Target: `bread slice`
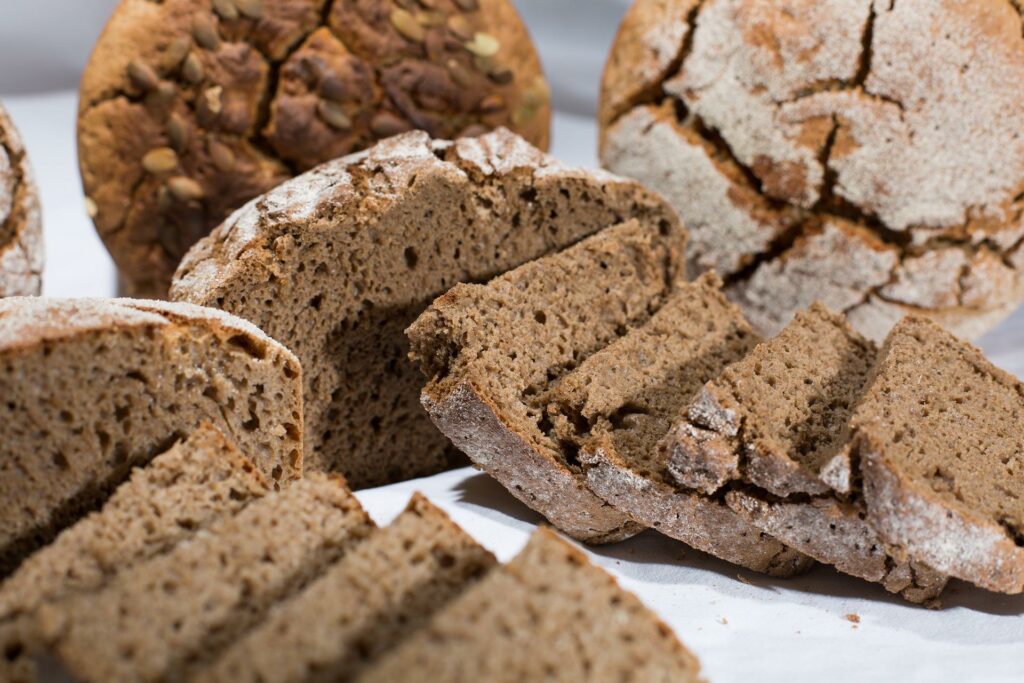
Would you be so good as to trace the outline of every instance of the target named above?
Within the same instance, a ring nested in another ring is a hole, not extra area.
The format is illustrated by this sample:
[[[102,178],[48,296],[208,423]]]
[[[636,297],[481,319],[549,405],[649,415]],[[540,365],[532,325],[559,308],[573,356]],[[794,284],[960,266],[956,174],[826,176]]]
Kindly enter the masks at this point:
[[[1024,406],[1024,384],[988,362],[979,350],[922,318],[910,317],[897,324],[884,344],[872,381],[852,421],[861,469],[868,521],[881,538],[909,558],[987,589],[1008,593],[1024,592],[1024,434],[1021,429]]]
[[[849,421],[875,363],[876,347],[851,329],[842,317],[817,304],[797,316],[777,337],[761,344],[746,357],[727,368],[700,391],[662,443],[669,470],[678,483],[709,495],[723,496],[733,511],[767,534],[820,561],[836,566],[840,571],[882,584],[885,588],[917,603],[934,599],[947,582],[944,576],[923,565],[895,560],[864,518],[864,506],[853,487],[857,478],[849,458]]]
[[[593,494],[586,486],[573,444],[560,441],[549,422],[544,397],[549,386],[593,353],[651,317],[681,281],[680,264],[684,241],[678,233],[663,234],[656,226],[632,220],[606,230],[563,251],[526,264],[483,285],[458,285],[441,297],[408,329],[413,356],[429,379],[421,400],[437,427],[476,464],[504,485],[510,492],[568,534],[589,542],[606,542],[628,537],[641,528]]]
[[[0,473],[0,576],[11,572],[23,558],[89,511],[97,509],[113,489],[128,477],[132,467],[144,464],[206,421],[224,431],[270,481],[279,486],[300,476],[302,451],[301,371],[295,355],[248,323],[216,310],[187,305],[123,300],[69,300],[11,298],[0,301],[0,462],[5,463]]]
[[[649,320],[584,360],[578,367],[557,381],[543,397],[558,440],[576,447],[589,489],[640,525],[651,527],[706,552],[751,569],[777,575],[790,575],[810,566],[810,560],[756,529],[729,509],[722,501],[674,485],[658,443],[696,391],[728,364],[746,355],[759,340],[734,305],[725,300],[718,277],[712,274],[682,285]]]
[[[259,626],[226,650],[219,658],[191,679],[197,683],[290,682],[351,680],[355,673],[423,624],[435,612],[484,576],[495,565],[495,558],[452,522],[445,513],[417,493],[406,509],[391,525],[378,531],[335,564],[298,596],[276,607]]]
[[[87,682],[185,680],[192,669],[215,656],[222,648],[258,624],[273,604],[294,594],[373,531],[373,524],[340,478],[314,474],[245,507],[242,511],[211,526],[169,552],[120,574],[101,590],[72,596],[37,610],[37,627],[50,657],[74,679]]]
[[[21,136],[5,108],[0,104],[0,297],[39,295],[41,291],[44,251],[39,193],[32,168]]]
[[[525,549],[507,565],[494,570],[441,611],[424,627],[357,679],[362,683],[380,682],[433,681],[487,683],[501,681],[586,681],[593,683],[632,681],[685,683],[699,680],[699,661],[679,643],[672,631],[631,594],[621,589],[612,577],[589,563],[586,556],[543,528],[536,532]]]
[[[297,353],[305,371],[307,469],[341,471],[355,489],[431,474],[463,460],[430,423],[418,403],[421,379],[407,360],[408,343],[402,331],[436,298],[457,282],[484,281],[523,263],[573,243],[608,226],[632,218],[674,233],[682,230],[665,201],[634,183],[599,172],[566,167],[506,130],[451,142],[430,141],[422,132],[412,132],[381,143],[365,153],[336,160],[284,184],[240,210],[185,257],[172,288],[172,298],[217,307],[249,319]]]
[[[31,617],[39,606],[77,592],[101,590],[113,577],[152,557],[160,555],[224,517],[231,515],[270,492],[266,481],[247,458],[240,454],[217,429],[205,423],[188,437],[154,459],[148,467],[135,469],[98,512],[92,513],[61,533],[53,542],[30,557],[0,587],[0,645],[7,656],[0,659],[0,680],[35,680],[31,658]]]

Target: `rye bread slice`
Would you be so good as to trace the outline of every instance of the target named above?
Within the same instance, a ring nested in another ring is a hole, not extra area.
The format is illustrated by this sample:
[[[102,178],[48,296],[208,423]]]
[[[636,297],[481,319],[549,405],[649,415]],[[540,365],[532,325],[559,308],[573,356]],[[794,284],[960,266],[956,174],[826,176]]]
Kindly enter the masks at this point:
[[[218,307],[249,319],[297,353],[305,371],[306,469],[340,471],[356,489],[435,473],[463,460],[428,420],[418,402],[421,379],[407,360],[408,343],[402,331],[436,298],[457,282],[483,281],[631,217],[677,233],[682,228],[665,201],[634,183],[600,172],[566,167],[504,129],[480,137],[452,142],[432,141],[418,131],[393,138],[364,153],[335,160],[284,184],[243,208],[190,251],[179,269],[170,295],[175,299]]]
[[[0,463],[0,577],[12,571],[25,557],[88,512],[96,509],[136,466],[143,465],[206,421],[221,429],[276,487],[300,476],[302,453],[301,370],[295,355],[247,322],[214,309],[150,301],[11,298],[0,300]]]
[[[160,555],[219,520],[233,514],[270,492],[266,481],[251,462],[236,450],[217,429],[205,423],[188,437],[154,459],[147,467],[134,469],[129,479],[117,489],[100,511],[88,515],[64,531],[53,542],[30,557],[0,587],[0,646],[6,656],[0,658],[0,681],[35,681],[36,675],[30,654],[34,645],[30,632],[32,615],[39,606],[75,593],[102,589],[113,577],[152,557]]]
[[[221,656],[191,679],[197,683],[306,683],[351,680],[356,673],[426,622],[432,614],[478,581],[497,563],[493,556],[474,541],[442,511],[417,493],[401,516],[351,551],[296,597],[275,607],[258,627],[229,647]]]
[[[609,504],[643,526],[649,526],[701,550],[753,570],[787,576],[809,567],[810,559],[791,550],[741,519],[720,500],[677,486],[667,471],[667,461],[657,444],[698,389],[730,363],[745,356],[759,340],[736,307],[724,299],[719,278],[711,273],[692,283],[683,283],[651,319],[587,358],[576,369],[557,381],[544,398],[558,440],[577,449],[589,488]]]
[[[589,563],[586,556],[544,528],[535,533],[525,549],[507,565],[494,570],[433,617],[428,624],[357,679],[360,683],[430,681],[480,683],[530,681],[609,683],[628,681],[688,683],[700,681],[698,660],[676,639],[675,634],[634,596],[622,589],[610,575]]]
[[[474,462],[530,507],[544,515],[554,525],[578,539],[596,543],[623,539],[642,528],[589,491],[575,456],[575,445],[560,442],[549,423],[544,396],[550,385],[589,356],[651,316],[681,281],[680,259],[685,241],[679,233],[663,233],[657,226],[633,220],[607,229],[561,252],[531,262],[482,285],[458,285],[434,302],[408,330],[413,357],[430,380],[422,394],[422,403],[438,428]]]
[[[257,624],[274,604],[298,592],[324,569],[370,535],[375,526],[339,477],[314,474],[251,504],[232,517],[223,519],[172,550],[118,575],[102,590],[70,596],[62,601],[42,606],[37,613],[37,629],[46,648],[47,660],[81,683],[187,680],[193,670]]]
[[[864,504],[854,490],[856,476],[851,467],[849,421],[872,371],[877,351],[874,345],[852,330],[843,318],[817,304],[799,314],[776,338],[765,342],[703,386],[661,445],[671,474],[679,484],[713,495],[723,496],[733,511],[749,523],[790,546],[845,573],[875,582],[915,603],[934,599],[947,583],[945,577],[921,564],[895,560],[864,518]]]
[[[863,483],[868,519],[881,538],[911,559],[993,591],[1020,594],[1024,589],[1024,433],[1020,430],[1024,413],[1024,384],[987,361],[981,351],[922,318],[908,317],[896,325],[882,348],[872,381],[852,420]]]

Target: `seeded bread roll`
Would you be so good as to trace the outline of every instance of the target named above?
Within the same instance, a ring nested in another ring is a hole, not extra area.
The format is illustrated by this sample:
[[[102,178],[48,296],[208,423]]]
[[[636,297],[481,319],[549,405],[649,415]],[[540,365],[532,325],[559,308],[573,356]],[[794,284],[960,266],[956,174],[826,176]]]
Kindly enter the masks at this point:
[[[164,554],[118,575],[103,590],[73,595],[59,602],[42,606],[37,613],[37,627],[51,661],[80,683],[188,680],[194,670],[234,640],[258,624],[272,605],[295,594],[327,567],[369,536],[375,527],[340,478],[315,473],[274,494],[257,501]]]
[[[32,169],[20,135],[5,109],[0,104],[0,297],[40,295],[44,254],[39,196]]]
[[[673,213],[662,200],[633,183],[606,174],[565,167],[504,129],[478,138],[432,143],[425,134],[414,132],[379,144],[368,152],[331,162],[274,190],[241,210],[189,253],[176,276],[173,298],[218,307],[251,320],[297,353],[305,370],[306,460],[307,468],[341,471],[356,489],[434,473],[460,460],[417,403],[422,380],[408,361],[404,329],[437,297],[457,282],[484,280],[630,217],[675,232],[681,230]]]
[[[373,534],[335,564],[298,596],[275,607],[258,627],[229,647],[217,660],[196,674],[194,683],[293,683],[351,680],[357,672],[424,624],[431,615],[477,582],[495,565],[495,558],[452,522],[444,512],[416,493],[406,509],[391,525]]]
[[[699,661],[678,641],[672,631],[631,594],[623,590],[610,575],[590,564],[584,555],[544,528],[535,533],[526,548],[506,566],[497,568],[432,618],[429,623],[357,680],[361,683],[431,681],[488,683],[530,681],[609,683],[637,682],[699,683]]]
[[[0,647],[6,656],[0,658],[0,680],[26,682],[38,680],[31,657],[35,644],[31,636],[32,616],[39,606],[59,600],[72,593],[101,590],[113,577],[152,557],[163,553],[224,517],[231,515],[270,492],[266,481],[251,462],[236,450],[217,429],[205,423],[188,437],[154,459],[149,466],[133,470],[129,479],[116,490],[101,510],[84,517],[23,563],[17,572],[0,585]]]
[[[762,335],[773,336],[814,299],[845,313],[860,332],[878,341],[908,311],[927,315],[959,334],[974,338],[992,327],[1024,300],[1024,221],[1024,107],[1024,37],[1019,3],[1002,0],[912,0],[894,3],[877,0],[636,0],[624,19],[604,73],[600,110],[602,161],[609,170],[636,178],[669,199],[692,235],[688,262],[694,273],[714,268],[728,282],[730,295]]]
[[[1020,428],[1024,405],[1024,384],[990,364],[979,350],[924,319],[910,317],[896,325],[883,347],[871,383],[852,420],[856,448],[861,466],[868,521],[883,539],[909,558],[990,590],[1011,593],[1024,592],[1024,470],[1020,462],[1024,441]]]
[[[459,284],[433,303],[408,330],[413,357],[429,380],[422,394],[423,405],[439,429],[474,462],[530,507],[544,515],[552,524],[578,539],[594,543],[616,541],[634,534],[642,528],[589,490],[576,455],[577,445],[560,437],[548,416],[545,395],[550,386],[576,365],[655,313],[678,285],[685,238],[682,232],[661,233],[658,228],[634,220],[605,230],[561,252],[530,262],[483,285]]]
[[[79,159],[88,202],[97,230],[113,256],[129,295],[165,297],[174,270],[189,247],[245,202],[317,164],[369,146],[376,141],[417,127],[443,139],[476,134],[498,126],[510,126],[538,146],[547,148],[550,120],[548,88],[530,37],[509,0],[437,0],[426,5],[386,0],[122,0],[101,36],[82,78],[78,124]]]
[[[302,461],[301,369],[295,356],[247,322],[221,312],[190,305],[126,300],[58,300],[16,297],[0,300],[0,459],[8,465],[0,475],[0,576],[11,572],[22,559],[86,513],[98,507],[135,466],[143,465],[206,421],[225,431],[275,487],[299,477]]]

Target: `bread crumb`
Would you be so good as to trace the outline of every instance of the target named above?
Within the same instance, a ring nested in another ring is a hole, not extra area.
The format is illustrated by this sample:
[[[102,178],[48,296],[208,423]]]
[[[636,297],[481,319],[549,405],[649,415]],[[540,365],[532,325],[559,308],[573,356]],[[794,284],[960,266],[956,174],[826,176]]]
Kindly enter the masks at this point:
[[[857,625],[860,623],[861,619],[859,615],[855,613],[847,613],[844,618],[853,624],[853,628],[857,628]]]
[[[723,625],[728,625],[729,622],[728,622],[727,618],[723,616],[719,619],[719,623],[721,623]]]
[[[748,578],[741,574],[737,574],[736,577],[740,582],[749,585],[753,585],[753,583]]]

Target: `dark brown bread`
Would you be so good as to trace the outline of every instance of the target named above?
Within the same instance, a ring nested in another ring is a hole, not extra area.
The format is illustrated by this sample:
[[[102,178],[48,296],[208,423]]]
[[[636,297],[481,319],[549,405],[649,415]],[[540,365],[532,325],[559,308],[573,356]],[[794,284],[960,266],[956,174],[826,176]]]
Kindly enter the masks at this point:
[[[391,525],[378,531],[346,555],[298,596],[275,607],[258,627],[229,647],[224,653],[192,679],[196,683],[305,683],[346,681],[425,623],[430,616],[478,581],[495,565],[495,558],[452,522],[445,513],[417,493],[406,509]]]
[[[543,528],[536,532],[525,549],[507,565],[496,569],[433,617],[430,622],[358,679],[361,683],[431,681],[454,683],[487,683],[531,681],[609,683],[699,683],[699,661],[679,643],[672,631],[631,594],[621,589],[612,577],[589,563],[586,556]]]
[[[192,250],[178,271],[173,298],[219,307],[250,319],[297,352],[305,371],[307,468],[341,471],[356,489],[437,472],[459,459],[418,405],[422,379],[407,360],[408,344],[403,331],[430,302],[457,282],[485,280],[624,219],[635,218],[674,233],[681,228],[663,201],[636,185],[605,174],[565,167],[504,129],[478,138],[433,143],[423,133],[411,133],[377,145],[367,153],[331,162],[284,185],[249,205]]]
[[[423,403],[436,425],[479,466],[493,476],[511,492],[571,536],[590,542],[607,542],[629,536],[641,528],[588,490],[572,443],[560,438],[546,411],[546,389],[588,357],[654,314],[681,281],[680,257],[685,240],[681,232],[662,233],[656,226],[634,220],[608,229],[561,252],[536,260],[482,285],[458,285],[432,304],[408,330],[413,357],[430,380],[423,392]]]
[[[979,350],[922,318],[908,317],[894,328],[881,351],[875,375],[853,419],[855,443],[861,467],[868,520],[884,541],[895,546],[902,555],[990,590],[1011,593],[1024,592],[1024,469],[1021,465],[1024,442],[1021,426],[1024,413],[1024,384],[988,362]]]
[[[122,0],[106,27],[82,76],[78,122],[78,149],[83,182],[95,224],[119,268],[129,295],[165,297],[174,270],[189,247],[251,198],[320,163],[368,147],[380,139],[419,127],[442,139],[476,134],[498,126],[510,126],[538,146],[547,148],[550,122],[549,92],[532,41],[510,0],[434,0],[428,5],[357,0]]]
[[[296,356],[247,322],[221,312],[189,305],[125,300],[54,300],[34,298],[0,299],[0,462],[7,464],[0,476],[0,576],[13,570],[22,559],[86,513],[98,508],[135,466],[143,465],[206,421],[225,431],[275,487],[300,476],[302,455],[301,371]]]
[[[44,256],[39,195],[31,165],[19,133],[4,107],[0,104],[0,297],[37,295],[41,293],[43,261]]]

